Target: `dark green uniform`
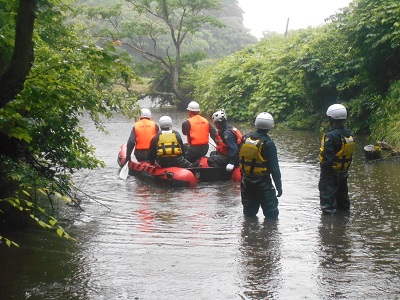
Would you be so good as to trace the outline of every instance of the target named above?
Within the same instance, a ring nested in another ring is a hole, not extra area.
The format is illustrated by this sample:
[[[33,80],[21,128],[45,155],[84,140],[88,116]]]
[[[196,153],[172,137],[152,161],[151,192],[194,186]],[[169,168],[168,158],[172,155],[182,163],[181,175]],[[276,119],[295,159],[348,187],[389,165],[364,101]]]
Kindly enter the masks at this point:
[[[275,218],[279,215],[278,204],[278,198],[282,193],[281,175],[277,155],[277,150],[275,144],[268,135],[268,130],[257,129],[257,131],[246,134],[243,138],[239,154],[240,165],[242,174],[241,189],[241,196],[243,208],[243,212],[245,216],[250,217],[256,216],[261,205],[264,216],[270,218]],[[272,184],[271,175],[275,185]],[[276,196],[275,186],[278,193]]]
[[[355,147],[355,142],[351,132],[344,127],[338,128],[334,127],[324,135],[321,142],[320,154],[319,158],[320,162],[320,179],[319,183],[320,199],[320,204],[321,208],[324,213],[334,213],[338,209],[345,210],[350,208],[350,202],[348,194],[348,170],[352,161],[352,157]]]

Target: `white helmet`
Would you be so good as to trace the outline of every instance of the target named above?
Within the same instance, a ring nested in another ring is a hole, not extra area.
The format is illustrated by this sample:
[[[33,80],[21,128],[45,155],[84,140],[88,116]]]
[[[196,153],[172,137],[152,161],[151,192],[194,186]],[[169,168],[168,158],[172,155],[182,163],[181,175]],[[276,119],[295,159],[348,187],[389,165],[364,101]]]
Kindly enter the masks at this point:
[[[273,128],[274,126],[274,120],[271,114],[270,114],[266,112],[261,112],[256,118],[255,123],[255,127],[258,129],[265,129],[269,130]]]
[[[216,112],[212,115],[212,118],[213,122],[220,122],[225,121],[227,120],[227,116],[224,109],[223,109],[221,110],[220,110]]]
[[[168,116],[162,116],[159,120],[159,124],[161,129],[163,129],[170,130],[172,127],[172,119]]]
[[[198,112],[200,111],[200,107],[198,103],[194,101],[191,101],[188,105],[187,110],[189,111]]]
[[[150,119],[151,117],[151,112],[148,108],[144,108],[142,109],[141,110],[141,114],[140,118],[146,118]]]
[[[326,115],[334,119],[341,120],[347,119],[347,111],[346,109],[343,105],[339,104],[332,104],[327,110]]]

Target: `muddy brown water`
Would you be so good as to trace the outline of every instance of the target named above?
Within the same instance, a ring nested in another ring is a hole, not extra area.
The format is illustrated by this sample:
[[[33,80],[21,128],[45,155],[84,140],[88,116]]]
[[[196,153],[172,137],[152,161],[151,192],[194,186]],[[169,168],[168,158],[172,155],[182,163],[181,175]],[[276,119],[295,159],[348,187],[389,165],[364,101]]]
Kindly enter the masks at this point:
[[[399,229],[400,201],[399,160],[394,159],[372,162],[365,161],[362,147],[369,143],[364,137],[357,137],[358,147],[350,174],[349,187],[352,203],[351,212],[328,216],[322,215],[319,208],[318,187],[319,166],[317,161],[320,133],[284,130],[279,127],[270,133],[277,145],[283,181],[283,195],[280,199],[280,215],[277,221],[265,220],[260,211],[257,219],[247,220],[242,216],[239,183],[229,181],[199,184],[194,188],[165,188],[130,177],[125,181],[118,178],[118,167],[116,161],[119,146],[127,140],[132,124],[131,120],[118,116],[114,120],[106,122],[109,136],[102,135],[88,122],[84,121],[83,126],[90,141],[97,149],[96,154],[107,163],[104,169],[76,174],[75,179],[80,188],[93,198],[86,197],[82,204],[83,211],[67,209],[59,203],[60,220],[71,235],[78,239],[78,243],[69,242],[35,228],[23,231],[12,231],[9,235],[21,244],[21,249],[0,249],[0,299],[258,299],[400,299],[400,242]],[[173,118],[177,131],[187,114],[169,110],[153,111],[155,120],[166,113]],[[244,133],[252,129],[250,125],[236,124]]]

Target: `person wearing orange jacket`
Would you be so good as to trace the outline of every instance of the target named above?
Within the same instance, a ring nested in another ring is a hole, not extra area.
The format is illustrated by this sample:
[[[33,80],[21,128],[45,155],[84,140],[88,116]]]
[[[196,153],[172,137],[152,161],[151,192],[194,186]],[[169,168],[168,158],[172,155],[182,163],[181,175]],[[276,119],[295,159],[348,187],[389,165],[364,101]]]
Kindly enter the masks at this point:
[[[227,172],[231,172],[234,168],[239,165],[239,147],[241,143],[243,134],[236,128],[231,126],[227,123],[227,116],[224,109],[217,111],[212,115],[212,119],[214,123],[218,130],[216,142],[216,149],[215,154],[211,153],[210,157],[208,159],[208,165],[211,167],[216,167],[225,168]]]
[[[192,100],[188,105],[187,109],[189,113],[189,118],[182,123],[182,132],[187,138],[187,145],[185,145],[185,158],[189,161],[193,163],[197,160],[204,156],[208,153],[209,147],[209,136],[215,141],[217,133],[215,128],[211,125],[207,119],[199,115],[200,107],[198,103]]]
[[[131,159],[131,155],[134,148],[134,155],[137,161],[149,161],[149,156],[150,142],[153,137],[159,132],[159,127],[151,118],[151,111],[146,108],[142,108],[141,113],[140,120],[136,122],[133,127],[129,138],[127,144],[127,154],[126,152],[127,161]]]

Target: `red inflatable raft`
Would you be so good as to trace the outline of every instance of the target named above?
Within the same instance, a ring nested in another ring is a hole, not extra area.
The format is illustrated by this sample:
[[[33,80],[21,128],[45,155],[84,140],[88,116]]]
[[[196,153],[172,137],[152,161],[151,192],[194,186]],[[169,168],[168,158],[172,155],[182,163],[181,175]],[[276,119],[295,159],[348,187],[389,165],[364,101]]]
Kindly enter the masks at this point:
[[[235,168],[232,172],[228,172],[223,168],[219,168],[209,167],[207,163],[207,156],[200,159],[199,167],[191,168],[170,167],[166,168],[162,168],[157,165],[152,165],[148,162],[138,162],[131,160],[129,166],[129,175],[156,182],[162,184],[166,184],[173,187],[193,187],[196,183],[201,182],[228,181],[227,180],[241,181],[241,177],[240,168]],[[120,147],[117,162],[121,168],[125,163],[126,157],[126,143]]]

